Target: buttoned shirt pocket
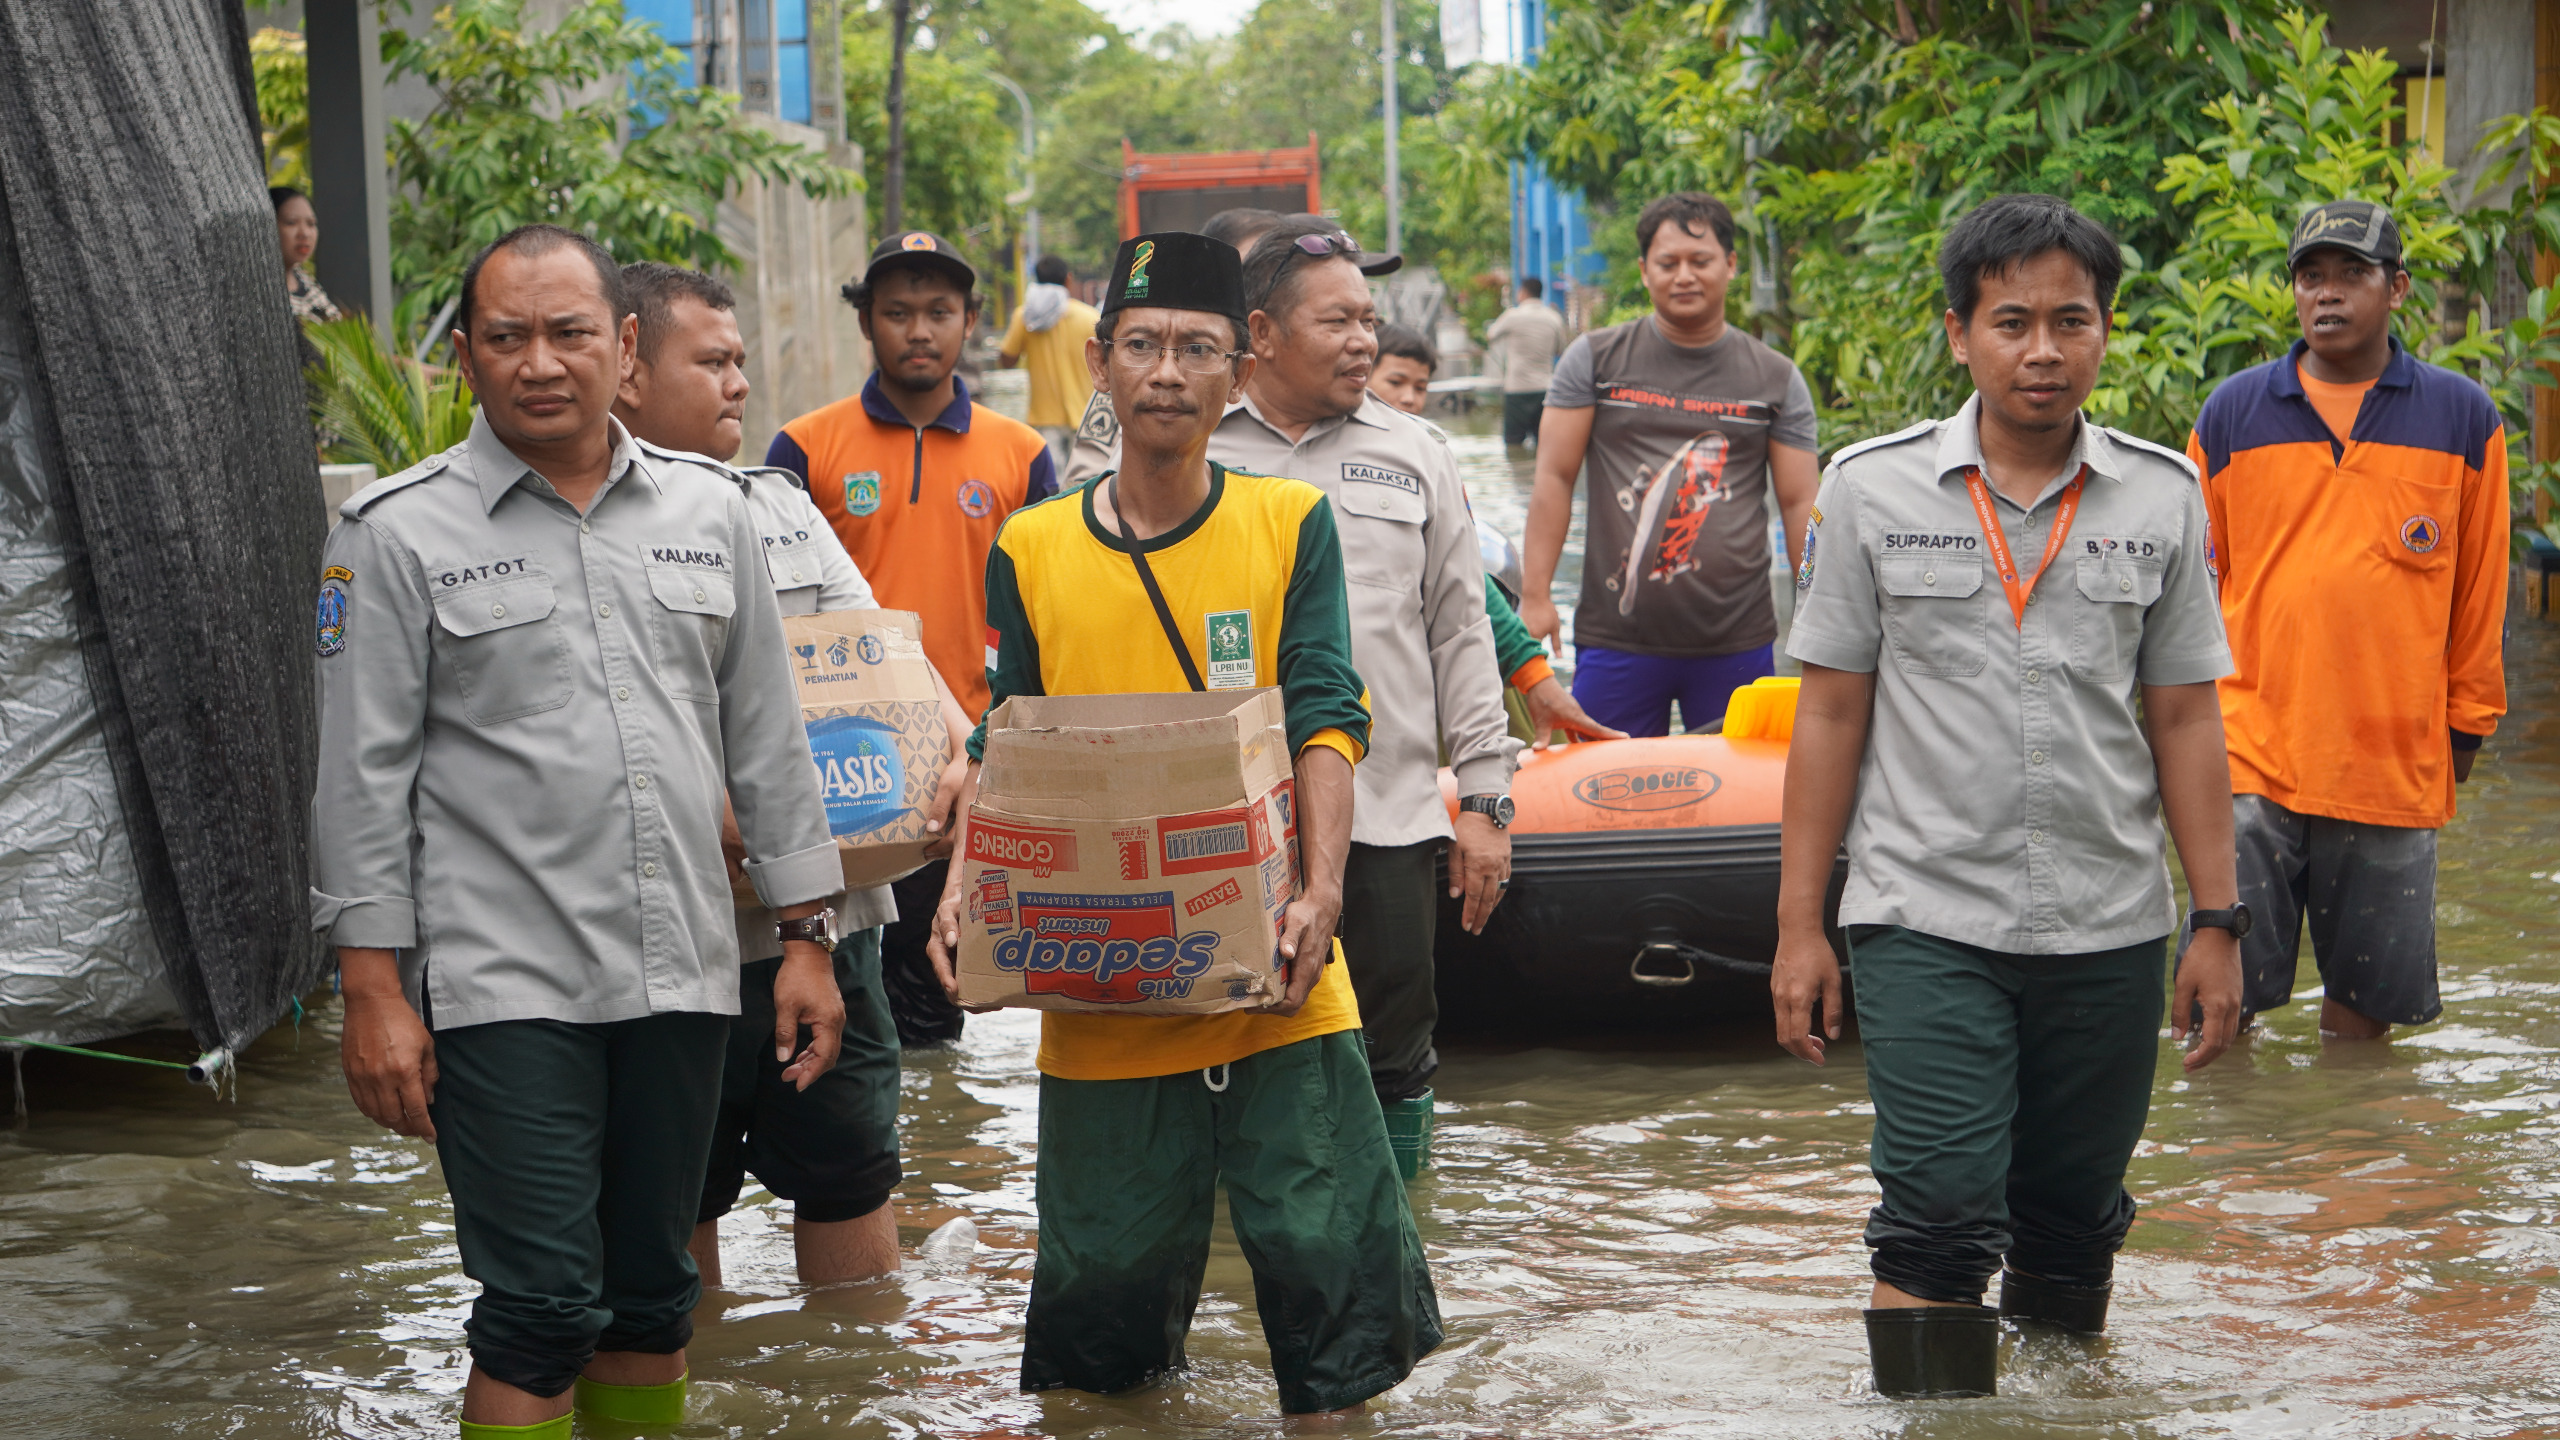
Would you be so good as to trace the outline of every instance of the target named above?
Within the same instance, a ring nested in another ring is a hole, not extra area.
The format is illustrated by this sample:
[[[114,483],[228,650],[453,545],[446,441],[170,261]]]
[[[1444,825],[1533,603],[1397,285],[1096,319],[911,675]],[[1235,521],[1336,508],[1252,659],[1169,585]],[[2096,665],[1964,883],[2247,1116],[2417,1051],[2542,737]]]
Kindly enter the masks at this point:
[[[654,656],[659,679],[673,697],[703,703],[718,703],[717,672],[736,605],[735,577],[726,569],[653,563],[646,566],[651,592],[657,603],[650,609]]]
[[[1388,484],[1365,481],[1345,481],[1336,500],[1347,581],[1418,595],[1427,557],[1423,526],[1428,510],[1422,495]]]
[[[1971,677],[1984,671],[1988,655],[1987,626],[1989,611],[1978,597],[1983,585],[1983,568],[1979,557],[1953,554],[1885,555],[1877,557],[1877,582],[1884,595],[1885,628],[1897,668],[1910,676]]]
[[[2165,547],[2149,541],[2138,546],[2161,552],[2147,556],[2123,551],[2078,557],[2071,651],[2071,667],[2086,679],[2118,682],[2131,674],[2140,651],[2147,612],[2161,598],[2165,571]]]
[[[468,720],[487,726],[560,707],[568,703],[573,685],[566,630],[555,617],[556,594],[548,576],[532,575],[438,590],[432,597],[439,626],[436,658],[452,667]]]

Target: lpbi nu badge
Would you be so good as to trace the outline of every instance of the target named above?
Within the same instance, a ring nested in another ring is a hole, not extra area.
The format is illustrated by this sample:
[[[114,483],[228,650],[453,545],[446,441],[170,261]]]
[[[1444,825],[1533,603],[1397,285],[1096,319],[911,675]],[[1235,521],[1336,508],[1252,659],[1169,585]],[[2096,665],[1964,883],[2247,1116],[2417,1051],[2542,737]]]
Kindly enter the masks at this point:
[[[807,729],[812,753],[822,776],[822,794],[832,835],[840,837],[864,834],[896,819],[904,810],[905,779],[896,732],[880,722],[861,716],[838,716],[809,722]]]

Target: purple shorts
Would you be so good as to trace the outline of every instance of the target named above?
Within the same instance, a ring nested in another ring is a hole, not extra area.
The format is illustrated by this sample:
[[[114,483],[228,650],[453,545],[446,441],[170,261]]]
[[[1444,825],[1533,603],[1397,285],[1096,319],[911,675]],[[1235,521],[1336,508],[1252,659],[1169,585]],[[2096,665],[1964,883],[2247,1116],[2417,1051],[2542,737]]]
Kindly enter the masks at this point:
[[[1668,735],[1672,705],[1678,703],[1683,730],[1698,730],[1722,720],[1732,692],[1774,672],[1772,647],[1766,645],[1733,654],[1704,657],[1649,656],[1577,643],[1572,689],[1574,697],[1596,721],[1634,736]]]

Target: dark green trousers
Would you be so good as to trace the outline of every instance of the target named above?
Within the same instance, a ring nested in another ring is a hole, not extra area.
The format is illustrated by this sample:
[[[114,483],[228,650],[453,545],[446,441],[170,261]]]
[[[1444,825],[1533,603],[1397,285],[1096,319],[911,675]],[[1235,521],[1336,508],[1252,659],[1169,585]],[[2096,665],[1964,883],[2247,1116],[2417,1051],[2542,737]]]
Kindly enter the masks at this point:
[[[1036,1180],[1038,1246],[1020,1375],[1024,1391],[1071,1388],[1107,1394],[1145,1385],[1185,1367],[1185,1338],[1199,1299],[1221,1181],[1237,1239],[1249,1265],[1284,1412],[1309,1414],[1351,1406],[1395,1386],[1443,1339],[1434,1288],[1355,1032],[1345,1030],[1264,1051],[1226,1066],[1145,1079],[1086,1081],[1042,1077]]]
[[[566,1391],[597,1350],[671,1354],[688,1344],[701,1284],[687,1247],[701,1193],[730,1020],[719,1014],[680,1012],[601,1024],[532,1020],[493,1022],[435,1032],[438,1082],[431,1106],[464,1272],[483,1287],[465,1327],[472,1358],[481,1371],[539,1396]]]
[[[794,1203],[796,1220],[824,1224],[866,1216],[887,1202],[901,1177],[897,1128],[901,1049],[882,982],[879,929],[873,926],[842,938],[833,955],[835,979],[846,1010],[837,1062],[803,1091],[782,1077],[786,1063],[775,1060],[773,992],[782,957],[746,963],[740,970],[740,1014],[732,1018],[706,1178],[696,1221],[715,1221],[734,1207],[750,1171],[776,1196]]]
[[[1350,845],[1344,872],[1344,899],[1338,927],[1344,958],[1359,1006],[1372,1082],[1382,1105],[1413,1098],[1428,1090],[1439,1066],[1434,1039],[1438,1010],[1433,959],[1438,902],[1434,882],[1436,860],[1446,841],[1431,840],[1403,846]]]
[[[1852,926],[1856,1006],[1875,1116],[1870,1165],[1883,1193],[1865,1228],[1875,1277],[1922,1299],[1978,1304],[2003,1259],[2021,1271],[2075,1286],[2106,1284],[2135,1212],[2122,1180],[2147,1117],[2162,1014],[2166,938],[2099,953],[2017,956],[1890,926]]]

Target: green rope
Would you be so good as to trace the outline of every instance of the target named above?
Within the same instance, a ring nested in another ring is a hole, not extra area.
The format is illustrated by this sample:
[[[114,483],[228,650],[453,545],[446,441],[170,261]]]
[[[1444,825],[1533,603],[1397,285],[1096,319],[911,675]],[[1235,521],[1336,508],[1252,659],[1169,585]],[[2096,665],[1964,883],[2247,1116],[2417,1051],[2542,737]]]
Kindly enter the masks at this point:
[[[191,1067],[184,1063],[139,1057],[92,1049],[12,1037],[0,1037],[0,1045],[16,1045],[107,1060],[168,1068],[186,1071]]]

